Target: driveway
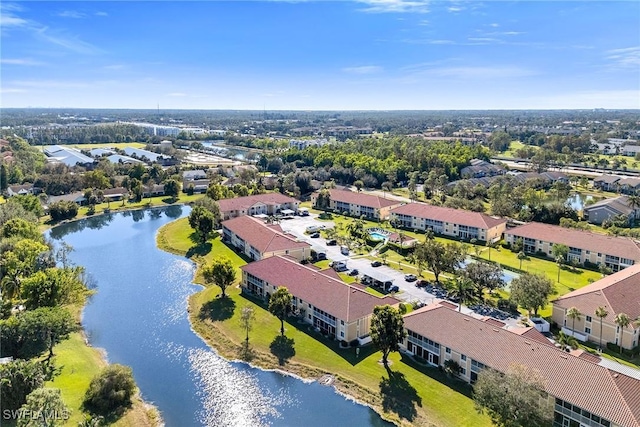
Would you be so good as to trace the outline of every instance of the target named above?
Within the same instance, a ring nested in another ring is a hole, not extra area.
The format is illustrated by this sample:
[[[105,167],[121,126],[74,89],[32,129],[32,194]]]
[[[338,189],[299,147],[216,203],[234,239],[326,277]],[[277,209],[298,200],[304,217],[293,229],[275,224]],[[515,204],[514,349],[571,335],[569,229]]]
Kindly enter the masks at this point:
[[[361,275],[367,271],[374,270],[379,273],[389,277],[401,290],[395,296],[399,299],[406,302],[420,301],[426,304],[433,302],[436,298],[434,295],[416,287],[414,282],[407,282],[404,278],[405,273],[401,270],[402,266],[398,270],[385,265],[375,268],[371,266],[371,261],[364,255],[342,255],[340,251],[340,246],[327,246],[325,238],[312,238],[305,234],[307,227],[314,226],[323,226],[330,229],[336,225],[330,221],[319,221],[316,214],[310,214],[309,216],[303,217],[296,216],[292,219],[280,221],[280,225],[283,230],[292,234],[315,247],[322,248],[326,253],[328,260],[346,260],[348,269],[358,269]]]

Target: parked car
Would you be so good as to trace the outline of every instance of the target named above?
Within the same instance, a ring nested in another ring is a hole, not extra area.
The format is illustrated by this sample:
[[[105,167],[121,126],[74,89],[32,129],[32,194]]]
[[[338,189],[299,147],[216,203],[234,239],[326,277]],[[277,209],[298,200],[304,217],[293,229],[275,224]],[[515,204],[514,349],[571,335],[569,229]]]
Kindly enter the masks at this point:
[[[316,255],[317,260],[326,260],[327,258],[326,254],[324,252],[321,252],[317,253],[317,257]]]
[[[343,245],[340,249],[341,254],[344,255],[349,255],[350,252],[348,247],[344,246]]]
[[[406,274],[404,277],[407,282],[417,281],[417,276],[413,274]]]
[[[319,232],[315,232],[311,234],[310,237],[313,238],[318,238],[320,237],[320,233]]]
[[[429,283],[428,281],[422,279],[417,281],[415,286],[419,288],[421,288],[425,287],[430,284]]]
[[[359,273],[358,269],[352,269],[349,273],[350,276],[357,276]]]
[[[372,267],[378,267],[382,265],[383,264],[379,261],[373,261],[371,264]]]
[[[396,285],[394,285],[389,288],[389,292],[394,293],[399,291],[399,287]]]
[[[331,239],[326,242],[327,246],[335,246],[337,245],[337,241],[335,239]]]

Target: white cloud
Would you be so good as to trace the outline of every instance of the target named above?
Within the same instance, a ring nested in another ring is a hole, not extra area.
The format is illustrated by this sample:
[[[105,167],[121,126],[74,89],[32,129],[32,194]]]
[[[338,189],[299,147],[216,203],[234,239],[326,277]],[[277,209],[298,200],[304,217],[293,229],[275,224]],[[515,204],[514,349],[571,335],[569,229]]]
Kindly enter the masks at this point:
[[[35,36],[47,42],[81,54],[94,54],[101,53],[102,50],[91,44],[81,40],[74,36],[65,34],[62,32],[45,27],[42,27],[35,30]]]
[[[609,50],[607,53],[607,59],[613,62],[614,65],[620,68],[637,68],[640,64],[640,46],[633,47]]]
[[[181,92],[174,92],[166,94],[166,96],[173,97],[184,97],[189,96],[185,93]]]
[[[28,21],[12,14],[0,13],[0,27],[4,28],[11,27],[22,27],[27,25]]]
[[[3,58],[1,59],[0,60],[0,64],[13,65],[36,66],[44,65],[42,62],[36,61],[29,58]]]
[[[432,68],[427,66],[415,70],[410,77],[424,76],[429,77],[436,77],[463,80],[481,80],[502,79],[531,76],[536,74],[534,71],[523,68],[511,66],[462,66],[440,67]]]
[[[371,13],[429,13],[429,0],[356,0],[360,3],[368,5],[368,7],[361,9],[361,11]]]
[[[8,94],[13,93],[26,93],[27,91],[28,90],[17,88],[0,88],[0,93],[4,93]]]
[[[97,11],[99,12],[95,12],[95,16],[98,16],[105,17],[109,16],[107,12],[101,11]]]
[[[57,16],[67,18],[77,19],[81,19],[86,17],[86,14],[83,13],[78,11],[70,10],[69,10],[57,13]]]
[[[127,66],[123,64],[114,64],[112,65],[108,65],[103,67],[105,70],[114,71],[122,70],[127,68]]]
[[[351,74],[365,75],[370,74],[374,74],[382,72],[383,68],[379,66],[373,65],[369,65],[365,66],[347,67],[342,69],[343,72]]]

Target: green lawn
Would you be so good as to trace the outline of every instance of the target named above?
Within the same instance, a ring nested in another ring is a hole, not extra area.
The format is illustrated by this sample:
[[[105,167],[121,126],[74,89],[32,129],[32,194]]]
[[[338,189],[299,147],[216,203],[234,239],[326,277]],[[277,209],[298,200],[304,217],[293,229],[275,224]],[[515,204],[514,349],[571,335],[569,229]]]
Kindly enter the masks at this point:
[[[491,426],[490,420],[476,412],[469,396],[470,388],[465,383],[447,378],[437,369],[426,367],[397,354],[391,356],[391,373],[387,372],[379,362],[380,354],[369,347],[362,349],[358,358],[352,348],[340,349],[337,341],[329,340],[316,333],[305,324],[301,324],[294,320],[286,323],[286,339],[278,338],[280,322],[266,310],[260,302],[242,296],[237,286],[227,290],[229,297],[226,301],[219,298],[220,290],[214,285],[190,297],[191,320],[196,331],[228,358],[250,357],[253,364],[266,367],[284,369],[306,377],[316,378],[325,373],[331,373],[337,377],[336,385],[343,391],[378,408],[386,407],[385,416],[402,424],[445,426]],[[158,234],[158,246],[180,254],[195,253],[192,232],[185,217],[163,227]],[[214,256],[228,256],[238,268],[245,261],[217,238],[207,243],[210,252],[199,252],[202,259],[207,260]],[[254,328],[250,334],[251,352],[242,349],[245,332],[239,324],[240,308],[251,305],[255,312]],[[325,260],[318,265],[324,266]]]
[[[501,153],[501,156],[508,157],[515,157],[515,153],[517,150],[527,146],[519,141],[512,141],[508,149],[508,150],[503,153]]]
[[[60,374],[45,386],[60,388],[64,402],[71,411],[71,415],[64,425],[69,426],[76,426],[84,418],[81,407],[83,398],[91,380],[106,364],[99,350],[85,345],[83,336],[79,333],[72,333],[70,338],[55,346],[54,351],[55,357],[54,362],[60,369]],[[133,407],[113,425],[123,427],[151,426],[156,424],[157,412],[148,410],[138,398]]]

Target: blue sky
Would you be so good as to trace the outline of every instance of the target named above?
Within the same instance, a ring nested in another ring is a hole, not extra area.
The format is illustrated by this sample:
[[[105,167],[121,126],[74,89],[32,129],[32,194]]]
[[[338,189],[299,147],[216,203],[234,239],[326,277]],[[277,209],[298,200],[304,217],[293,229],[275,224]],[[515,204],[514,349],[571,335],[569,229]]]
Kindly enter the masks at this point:
[[[364,0],[360,1],[315,1],[81,2],[1,2],[1,106],[8,107],[153,108],[208,109],[333,110],[478,109],[640,108],[640,1],[487,1]]]

